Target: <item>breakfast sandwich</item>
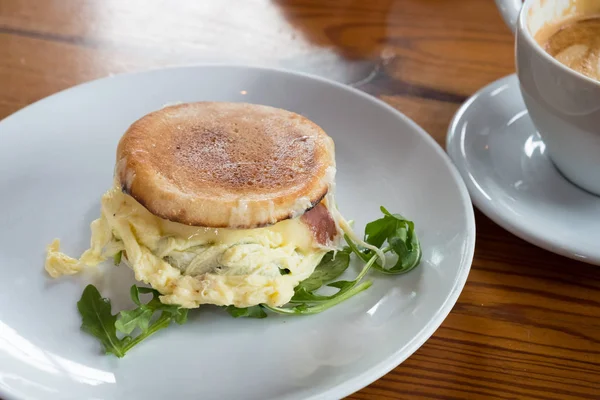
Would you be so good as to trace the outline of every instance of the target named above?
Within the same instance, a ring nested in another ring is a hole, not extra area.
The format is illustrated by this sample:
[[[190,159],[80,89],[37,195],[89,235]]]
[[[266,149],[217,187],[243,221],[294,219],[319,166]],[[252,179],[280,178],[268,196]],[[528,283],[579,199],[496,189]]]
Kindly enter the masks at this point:
[[[91,246],[77,260],[60,252],[60,243],[57,239],[49,246],[45,267],[52,277],[75,273],[111,258],[125,262],[134,272],[136,280],[149,284],[161,294],[160,302],[192,309],[202,304],[243,307],[261,304],[276,307],[289,302],[297,285],[311,275],[326,253],[339,250],[343,232],[351,232],[337,210],[334,200],[335,157],[333,141],[320,127],[303,116],[278,108],[243,103],[199,102],[166,107],[143,117],[131,125],[118,144],[113,187],[101,199],[101,217],[91,224]]]

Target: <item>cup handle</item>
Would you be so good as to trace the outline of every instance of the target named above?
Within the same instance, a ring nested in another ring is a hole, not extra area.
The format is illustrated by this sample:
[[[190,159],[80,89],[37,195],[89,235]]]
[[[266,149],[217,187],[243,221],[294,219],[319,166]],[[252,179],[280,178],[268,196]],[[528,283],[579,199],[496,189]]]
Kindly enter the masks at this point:
[[[522,0],[495,0],[497,6],[505,22],[508,26],[514,33],[516,30],[517,22],[522,5]]]

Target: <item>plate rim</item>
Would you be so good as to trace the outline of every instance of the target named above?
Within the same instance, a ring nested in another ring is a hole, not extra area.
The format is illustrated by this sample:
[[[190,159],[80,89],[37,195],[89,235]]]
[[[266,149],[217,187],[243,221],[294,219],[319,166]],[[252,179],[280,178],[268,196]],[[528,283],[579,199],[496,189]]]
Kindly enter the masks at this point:
[[[379,98],[346,84],[313,74],[284,68],[259,65],[248,63],[208,62],[151,68],[105,76],[71,86],[31,103],[0,120],[0,126],[20,114],[27,112],[33,106],[50,101],[66,93],[104,80],[125,79],[129,76],[171,70],[199,70],[205,68],[219,68],[260,71],[264,73],[275,73],[308,79],[344,90],[367,101],[373,102],[394,115],[417,133],[427,146],[431,148],[447,168],[458,191],[459,200],[465,211],[465,220],[467,245],[463,248],[461,261],[451,291],[429,321],[406,345],[392,353],[369,369],[345,382],[334,385],[319,393],[306,398],[310,400],[338,399],[354,393],[379,379],[401,364],[425,343],[441,325],[453,308],[466,283],[473,262],[476,239],[476,230],[475,217],[469,190],[456,166],[440,144],[426,131],[409,117]],[[0,387],[0,395],[7,400],[24,400],[13,396]]]
[[[567,245],[548,239],[539,231],[530,228],[525,224],[519,224],[518,220],[505,216],[510,214],[505,207],[499,207],[486,199],[473,181],[468,175],[468,169],[466,165],[466,160],[457,149],[463,135],[459,131],[458,126],[473,103],[483,96],[505,84],[511,88],[518,87],[519,83],[516,73],[512,73],[496,80],[484,86],[467,99],[456,112],[449,126],[446,138],[446,150],[463,178],[475,206],[485,215],[498,225],[512,234],[527,242],[552,253],[582,262],[594,265],[600,265],[600,253],[595,255],[584,249],[579,248],[575,245]]]

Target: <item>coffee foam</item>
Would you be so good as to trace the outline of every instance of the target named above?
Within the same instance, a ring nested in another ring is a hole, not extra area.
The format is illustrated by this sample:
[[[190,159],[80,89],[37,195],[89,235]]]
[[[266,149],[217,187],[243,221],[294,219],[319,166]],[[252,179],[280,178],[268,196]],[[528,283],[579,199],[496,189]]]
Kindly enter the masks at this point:
[[[550,27],[546,27],[539,31],[535,37],[537,42],[552,56],[557,60],[568,67],[593,79],[600,80],[600,16],[582,19],[580,18],[571,19]]]
[[[538,0],[532,2],[527,12],[527,25],[530,31],[533,36],[537,35],[542,29],[554,26],[564,21],[574,18],[580,18],[591,15],[600,14],[600,1],[596,0]]]

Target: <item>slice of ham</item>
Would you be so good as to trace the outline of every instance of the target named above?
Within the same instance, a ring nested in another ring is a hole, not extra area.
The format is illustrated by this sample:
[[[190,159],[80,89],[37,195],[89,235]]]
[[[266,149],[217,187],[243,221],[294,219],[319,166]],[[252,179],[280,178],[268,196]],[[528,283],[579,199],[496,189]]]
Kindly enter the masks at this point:
[[[326,206],[321,202],[300,217],[301,221],[307,225],[311,231],[315,239],[320,245],[327,246],[333,242],[338,232],[335,222]]]

